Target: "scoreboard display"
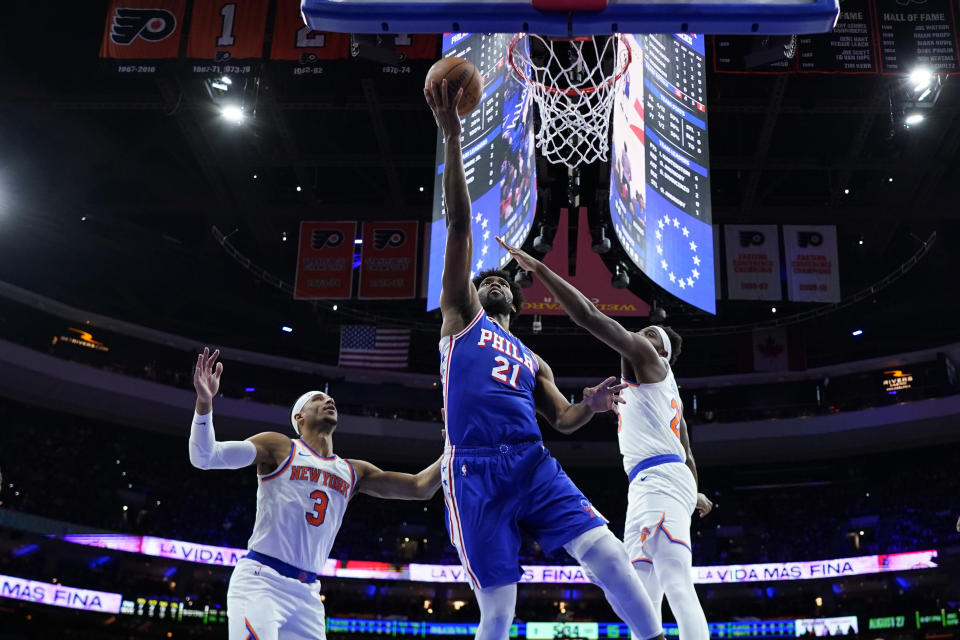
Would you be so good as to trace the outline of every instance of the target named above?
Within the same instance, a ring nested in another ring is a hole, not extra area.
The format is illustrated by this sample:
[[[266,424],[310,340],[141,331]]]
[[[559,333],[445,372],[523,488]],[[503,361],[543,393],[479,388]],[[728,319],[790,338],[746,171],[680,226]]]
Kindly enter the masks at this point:
[[[623,86],[614,101],[611,153],[610,211],[614,231],[632,262],[655,283],[678,298],[710,313],[715,313],[714,244],[711,220],[704,39],[698,34],[624,35],[619,45],[630,47],[633,61],[626,71]]]
[[[455,56],[468,59],[478,68],[483,80],[483,92],[479,103],[463,120],[462,144],[464,168],[472,206],[473,248],[471,267],[475,273],[505,265],[510,258],[494,239],[498,234],[513,246],[521,246],[531,230],[536,206],[536,170],[533,127],[533,101],[526,88],[514,75],[506,60],[511,34],[456,33],[443,35],[443,57]],[[446,237],[446,224],[442,184],[444,149],[442,135],[438,132],[433,208],[428,265],[427,310],[438,308]]]

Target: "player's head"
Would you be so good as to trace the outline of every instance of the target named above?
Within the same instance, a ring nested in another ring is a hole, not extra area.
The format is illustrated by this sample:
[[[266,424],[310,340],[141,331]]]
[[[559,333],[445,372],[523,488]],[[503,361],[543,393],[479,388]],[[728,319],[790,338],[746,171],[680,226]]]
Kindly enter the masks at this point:
[[[668,326],[658,325],[651,325],[639,331],[640,335],[649,340],[656,350],[661,356],[666,357],[671,365],[674,364],[682,349],[682,338],[677,332]]]
[[[331,432],[337,427],[338,414],[333,397],[319,391],[309,391],[299,397],[292,407],[291,412],[291,423],[298,435],[309,429],[314,429],[324,432]]]
[[[475,276],[473,283],[477,288],[481,304],[485,312],[489,315],[509,314],[511,323],[520,315],[523,302],[523,294],[521,289],[513,280],[509,273],[503,270],[491,269],[482,272]]]

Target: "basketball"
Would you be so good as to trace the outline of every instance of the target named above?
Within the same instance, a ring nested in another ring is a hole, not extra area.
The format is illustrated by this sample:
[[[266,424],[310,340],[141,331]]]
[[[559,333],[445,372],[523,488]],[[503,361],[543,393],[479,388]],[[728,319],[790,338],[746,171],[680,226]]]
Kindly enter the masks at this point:
[[[462,86],[463,94],[458,107],[458,113],[463,116],[473,110],[479,101],[482,91],[482,80],[477,68],[468,60],[458,57],[450,57],[439,60],[431,66],[426,76],[425,86],[430,87],[432,83],[436,83],[439,87],[443,78],[447,80],[451,98]]]

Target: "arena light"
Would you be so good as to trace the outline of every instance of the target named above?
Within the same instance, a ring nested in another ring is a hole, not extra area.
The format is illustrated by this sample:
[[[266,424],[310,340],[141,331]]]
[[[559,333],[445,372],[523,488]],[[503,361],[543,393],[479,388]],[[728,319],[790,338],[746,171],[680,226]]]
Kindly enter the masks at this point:
[[[228,105],[221,108],[221,116],[226,120],[237,125],[241,124],[245,120],[245,115],[241,107],[234,105]]]
[[[925,120],[925,116],[918,112],[914,112],[907,115],[904,120],[904,124],[909,127],[920,123]]]
[[[863,330],[861,329],[857,329],[853,331],[851,335],[854,336],[859,336],[863,334]]]
[[[244,391],[247,393],[251,393],[255,391],[255,387],[245,387]]]
[[[281,330],[286,333],[291,333],[293,332],[293,328],[285,325],[281,327]]]
[[[914,92],[920,93],[928,89],[933,81],[934,75],[930,69],[926,67],[917,67],[911,71],[909,78],[909,82],[913,87]]]

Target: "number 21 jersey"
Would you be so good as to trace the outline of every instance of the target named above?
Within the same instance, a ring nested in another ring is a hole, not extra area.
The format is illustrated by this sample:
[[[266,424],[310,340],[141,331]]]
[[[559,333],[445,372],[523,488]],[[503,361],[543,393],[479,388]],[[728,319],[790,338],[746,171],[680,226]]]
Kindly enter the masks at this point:
[[[456,335],[444,336],[439,342],[448,443],[456,446],[479,447],[541,440],[541,435],[536,420],[533,394],[538,366],[537,358],[522,342],[491,319],[482,309],[469,325]]]

